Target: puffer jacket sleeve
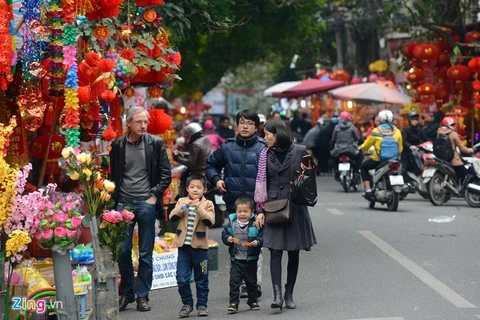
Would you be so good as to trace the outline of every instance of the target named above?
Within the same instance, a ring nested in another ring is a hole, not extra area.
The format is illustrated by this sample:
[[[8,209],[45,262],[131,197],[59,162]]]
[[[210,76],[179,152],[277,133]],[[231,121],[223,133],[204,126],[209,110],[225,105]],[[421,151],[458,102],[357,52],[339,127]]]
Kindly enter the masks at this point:
[[[214,186],[216,186],[217,181],[221,180],[221,172],[225,165],[224,156],[224,151],[225,145],[222,145],[207,158],[206,165],[206,176],[210,183]]]

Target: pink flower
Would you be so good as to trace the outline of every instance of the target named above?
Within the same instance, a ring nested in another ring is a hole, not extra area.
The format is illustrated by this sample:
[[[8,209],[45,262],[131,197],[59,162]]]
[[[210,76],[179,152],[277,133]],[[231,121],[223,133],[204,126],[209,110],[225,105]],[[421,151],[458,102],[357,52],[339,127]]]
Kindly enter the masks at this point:
[[[105,221],[115,224],[119,221],[121,221],[122,217],[120,213],[116,211],[112,210],[104,213],[102,217]],[[120,219],[120,220],[118,219],[119,217]]]
[[[67,235],[67,230],[66,228],[58,227],[56,229],[55,227],[54,233],[56,237],[61,238]]]
[[[77,217],[75,216],[71,218],[71,224],[73,228],[78,228],[81,224],[84,217],[83,216]]]
[[[39,221],[41,221],[36,217],[34,217],[32,223],[32,227],[33,229],[37,229],[39,225]]]
[[[67,220],[69,216],[67,215],[69,214],[63,213],[56,213],[54,216],[54,220],[58,222],[63,222]]]
[[[123,218],[121,213],[117,211],[115,211],[114,216],[117,222],[123,221]]]
[[[68,239],[69,238],[76,238],[77,236],[77,230],[69,230],[67,229],[66,231]]]
[[[75,209],[77,204],[76,203],[75,201],[70,201],[72,200],[69,201],[64,203],[63,208],[63,210],[68,211],[66,210]]]
[[[42,238],[43,240],[47,240],[47,241],[51,239],[53,236],[53,230],[51,229],[49,229],[45,231],[42,234]]]
[[[135,217],[135,215],[131,212],[127,210],[123,210],[121,213],[124,221],[128,222],[132,221]]]

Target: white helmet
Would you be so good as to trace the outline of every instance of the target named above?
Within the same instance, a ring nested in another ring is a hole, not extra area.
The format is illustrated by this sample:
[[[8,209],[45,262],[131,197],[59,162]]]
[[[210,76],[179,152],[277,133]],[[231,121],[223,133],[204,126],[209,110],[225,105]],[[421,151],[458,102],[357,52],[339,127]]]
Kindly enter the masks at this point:
[[[194,122],[189,124],[182,130],[184,134],[186,134],[190,137],[199,132],[202,132],[203,130],[202,126],[198,123],[197,123]]]
[[[393,113],[389,110],[383,110],[379,112],[378,116],[380,120],[381,123],[389,123],[393,122]]]

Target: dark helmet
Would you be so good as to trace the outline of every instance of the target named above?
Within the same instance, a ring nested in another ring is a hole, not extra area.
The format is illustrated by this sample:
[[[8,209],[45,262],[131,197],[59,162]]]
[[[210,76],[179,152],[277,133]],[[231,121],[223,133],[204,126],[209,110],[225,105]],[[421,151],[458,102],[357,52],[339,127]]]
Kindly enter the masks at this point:
[[[410,121],[414,119],[418,120],[419,116],[420,115],[416,112],[414,111],[409,113],[408,114],[408,120]]]

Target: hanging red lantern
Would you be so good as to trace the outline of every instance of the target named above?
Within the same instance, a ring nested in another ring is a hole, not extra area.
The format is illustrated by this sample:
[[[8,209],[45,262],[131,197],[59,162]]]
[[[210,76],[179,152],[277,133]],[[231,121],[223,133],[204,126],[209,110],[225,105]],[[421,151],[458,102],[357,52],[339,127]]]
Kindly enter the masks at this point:
[[[109,123],[106,130],[105,128],[104,132],[103,130],[102,136],[105,141],[110,141],[114,140],[117,136],[117,134],[112,128],[109,120]]]
[[[109,90],[105,90],[101,95],[101,97],[104,101],[108,103],[113,101],[116,97],[116,95],[112,92],[114,91]]]
[[[420,69],[416,68],[412,68],[407,74],[406,79],[410,82],[415,86],[425,79],[425,75],[423,71]]]
[[[150,118],[150,122],[147,128],[147,132],[153,134],[163,134],[172,126],[173,122],[173,120],[169,115],[165,113],[165,110],[161,109],[151,109],[150,111],[149,109]]]
[[[416,42],[412,42],[403,46],[402,51],[404,56],[405,56],[410,59],[414,59],[414,57],[413,52],[416,46],[420,44]]]
[[[479,72],[480,70],[480,57],[475,57],[471,59],[468,64],[468,67],[475,72]]]
[[[428,105],[433,104],[434,102],[435,86],[430,83],[426,83],[421,85],[417,88],[417,90],[420,95],[420,103]]]
[[[432,66],[435,64],[439,54],[439,50],[437,46],[433,44],[420,44],[415,47],[413,51],[413,55],[416,59],[421,60],[426,67],[427,63],[428,65]]]
[[[479,92],[480,92],[480,80],[475,80],[474,82],[473,80],[472,86],[474,90],[474,91]]]
[[[137,7],[145,7],[149,6],[160,5],[164,3],[164,0],[136,0]]]
[[[449,94],[449,90],[448,86],[444,83],[440,83],[435,86],[435,97],[438,103],[439,102],[445,102],[447,98],[448,100]]]
[[[450,65],[450,58],[448,54],[449,53],[442,52],[438,55],[437,62],[437,66],[446,66]]]
[[[480,31],[475,30],[473,31],[467,32],[464,39],[465,43],[472,43],[479,42],[480,40]]]
[[[472,76],[472,71],[469,67],[462,65],[457,65],[450,67],[447,71],[447,76],[450,80],[459,81],[465,81],[469,80]]]

